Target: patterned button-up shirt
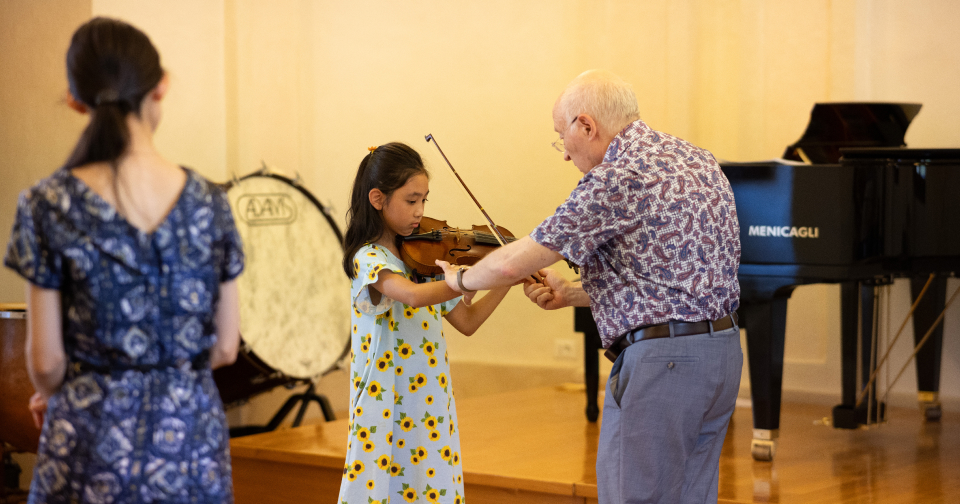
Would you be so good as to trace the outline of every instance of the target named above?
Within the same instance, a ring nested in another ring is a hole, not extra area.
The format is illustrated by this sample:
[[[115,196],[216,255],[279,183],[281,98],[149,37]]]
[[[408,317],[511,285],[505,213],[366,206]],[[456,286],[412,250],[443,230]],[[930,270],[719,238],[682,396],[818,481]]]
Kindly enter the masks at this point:
[[[582,286],[590,298],[591,309],[606,348],[619,336],[639,327],[674,321],[718,320],[738,309],[740,291],[737,275],[740,257],[739,226],[731,187],[712,154],[681,139],[653,130],[639,119],[618,134],[609,145],[603,161],[582,178],[566,201],[530,234],[534,240],[581,266]]]

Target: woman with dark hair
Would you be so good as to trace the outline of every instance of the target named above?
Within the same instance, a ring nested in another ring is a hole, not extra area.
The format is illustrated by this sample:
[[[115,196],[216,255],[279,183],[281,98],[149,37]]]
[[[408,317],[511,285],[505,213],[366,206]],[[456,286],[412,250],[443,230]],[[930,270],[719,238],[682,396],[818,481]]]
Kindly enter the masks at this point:
[[[168,83],[157,52],[147,36],[132,25],[98,17],[81,26],[73,36],[67,55],[70,107],[91,117],[66,165],[21,195],[5,264],[28,280],[27,366],[36,392],[28,405],[42,431],[29,502],[233,502],[226,418],[210,369],[234,362],[239,342],[239,316],[236,278],[243,270],[243,252],[224,192],[194,172],[165,160],[152,144]]]

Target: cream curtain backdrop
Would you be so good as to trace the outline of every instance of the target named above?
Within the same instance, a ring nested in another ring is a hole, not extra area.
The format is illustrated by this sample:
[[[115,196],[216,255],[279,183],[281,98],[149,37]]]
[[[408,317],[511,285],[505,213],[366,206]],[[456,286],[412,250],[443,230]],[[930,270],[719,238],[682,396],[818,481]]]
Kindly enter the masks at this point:
[[[432,133],[495,221],[519,235],[525,234],[557,207],[579,180],[579,172],[548,145],[554,140],[550,108],[567,81],[588,68],[608,68],[635,85],[643,119],[655,128],[689,140],[728,160],[745,161],[774,158],[801,135],[815,101],[909,101],[925,105],[906,136],[911,147],[960,147],[960,94],[955,93],[960,76],[960,4],[951,0],[886,1],[876,0],[618,0],[365,1],[251,0],[165,1],[91,0],[89,14],[121,17],[143,28],[157,44],[174,81],[157,141],[164,153],[217,181],[256,170],[263,161],[286,175],[300,174],[305,187],[332,209],[341,226],[354,173],[368,146],[402,140],[420,151],[433,175],[427,213],[463,227],[481,220],[424,134]],[[572,332],[572,311],[542,312],[514,291],[477,335],[466,339],[448,327],[452,361],[490,369],[514,369],[515,387],[538,382],[540,375],[523,370],[552,370],[575,379],[581,362],[579,334]],[[799,287],[789,305],[784,394],[832,402],[839,398],[839,289],[835,286]],[[66,157],[70,142],[37,135],[17,136],[4,111],[1,153],[17,177],[3,177],[0,225],[9,230],[17,193]],[[949,408],[960,410],[960,307],[947,316],[941,393]],[[5,111],[39,92],[21,79],[0,79],[0,101]],[[0,273],[0,301],[22,301],[23,284],[7,271]],[[11,46],[59,67],[70,27],[54,55],[33,55],[12,39],[1,37],[3,56]],[[900,282],[893,288],[893,326],[908,308],[908,287]],[[66,16],[59,8],[47,8],[15,22],[48,24]],[[916,382],[909,372],[897,387],[895,401],[912,405]],[[35,77],[48,96],[65,87],[61,71]],[[27,1],[0,4],[2,15],[22,16]],[[67,115],[52,98],[42,114],[57,118]],[[557,357],[555,347],[573,344],[574,357]],[[901,363],[909,353],[905,336],[894,360]],[[58,154],[41,162],[25,150]],[[45,0],[49,7],[73,4],[66,0]],[[488,379],[458,375],[458,381]]]

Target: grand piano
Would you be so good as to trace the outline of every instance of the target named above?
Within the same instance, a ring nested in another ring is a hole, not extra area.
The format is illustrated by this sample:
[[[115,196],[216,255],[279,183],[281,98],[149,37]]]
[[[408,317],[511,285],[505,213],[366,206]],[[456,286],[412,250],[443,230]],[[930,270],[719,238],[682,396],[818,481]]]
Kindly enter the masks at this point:
[[[788,147],[781,160],[746,163],[720,163],[733,188],[741,230],[742,253],[739,274],[741,289],[740,325],[745,329],[753,409],[754,435],[751,452],[756,460],[773,460],[779,431],[787,302],[796,286],[817,283],[841,284],[841,403],[833,409],[833,425],[838,428],[852,428],[883,420],[885,405],[876,400],[876,385],[867,385],[873,369],[871,336],[879,318],[874,302],[878,288],[900,277],[910,278],[914,299],[934,274],[914,314],[914,333],[917,343],[933,326],[945,303],[947,278],[960,268],[960,149],[907,149],[903,140],[907,128],[920,109],[920,104],[882,103],[822,103],[814,105],[809,125],[799,141]],[[938,325],[917,356],[918,399],[926,419],[933,421],[940,419],[939,388],[943,325]],[[588,308],[577,308],[574,329],[584,333],[588,420],[597,420],[598,359],[599,337]],[[868,387],[868,400],[858,402],[858,396]]]

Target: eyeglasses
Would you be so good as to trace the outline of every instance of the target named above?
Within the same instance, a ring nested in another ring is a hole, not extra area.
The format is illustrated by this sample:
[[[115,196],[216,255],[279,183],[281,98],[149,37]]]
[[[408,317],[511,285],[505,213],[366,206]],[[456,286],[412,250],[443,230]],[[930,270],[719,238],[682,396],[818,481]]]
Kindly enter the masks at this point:
[[[563,153],[565,152],[564,143],[562,136],[557,140],[550,145],[559,152]],[[575,116],[574,118],[564,131],[570,127],[578,119]]]
[[[564,152],[564,147],[563,140],[564,139],[560,138],[559,139],[555,141],[551,144],[553,148],[562,153]]]

